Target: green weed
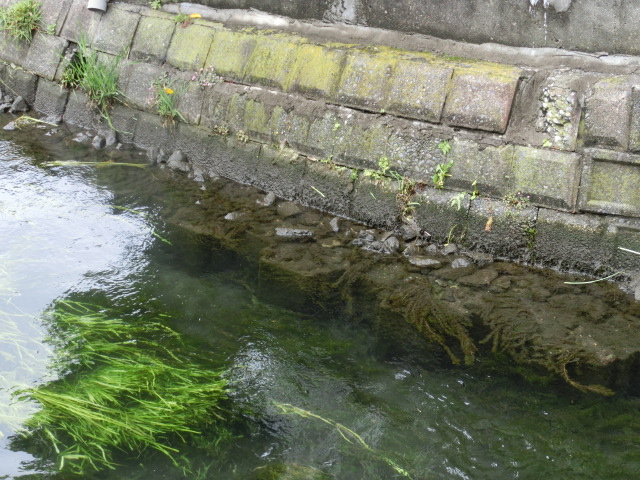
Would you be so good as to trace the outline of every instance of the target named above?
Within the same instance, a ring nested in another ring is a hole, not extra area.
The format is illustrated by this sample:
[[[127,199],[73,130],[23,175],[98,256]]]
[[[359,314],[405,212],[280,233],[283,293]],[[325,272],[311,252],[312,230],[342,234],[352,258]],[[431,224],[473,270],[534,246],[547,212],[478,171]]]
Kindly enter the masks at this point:
[[[16,440],[29,445],[42,455],[53,455],[60,470],[81,475],[116,467],[118,452],[141,453],[154,450],[168,456],[175,465],[189,470],[180,459],[180,445],[185,444],[188,437],[197,435],[204,429],[210,429],[224,436],[225,401],[227,397],[227,385],[220,372],[207,359],[196,355],[180,341],[178,334],[157,321],[126,321],[108,316],[97,307],[70,301],[61,301],[46,315],[49,332],[47,342],[53,346],[56,354],[53,367],[60,377],[56,380],[19,391],[17,395],[20,400],[36,402],[42,407],[24,422],[25,429]]]
[[[164,118],[164,125],[174,125],[177,117],[187,124],[186,120],[176,107],[177,97],[183,93],[184,87],[175,85],[175,81],[169,80],[167,76],[162,76],[154,81],[152,87],[153,97],[152,102],[155,106],[157,114]]]
[[[452,176],[448,173],[453,165],[453,160],[448,161],[450,162],[438,164],[436,167],[435,173],[433,177],[433,183],[435,188],[442,189],[444,188],[445,178]]]
[[[10,36],[16,40],[30,42],[34,32],[40,28],[42,17],[42,3],[38,0],[22,0],[9,7],[0,9],[0,28]]]

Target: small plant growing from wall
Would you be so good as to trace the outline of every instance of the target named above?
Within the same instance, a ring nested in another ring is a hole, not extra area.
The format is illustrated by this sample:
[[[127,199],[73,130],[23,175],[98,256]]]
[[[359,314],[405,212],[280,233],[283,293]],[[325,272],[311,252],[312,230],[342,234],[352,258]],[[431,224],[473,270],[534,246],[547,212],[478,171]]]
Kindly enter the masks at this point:
[[[191,82],[196,82],[199,87],[204,90],[205,88],[214,86],[216,84],[222,82],[222,77],[218,76],[215,72],[213,66],[205,68],[201,68],[195,72],[191,78]]]
[[[40,28],[42,17],[42,3],[38,0],[22,0],[9,7],[0,9],[0,29],[16,40],[30,42],[34,32]]]
[[[123,93],[119,90],[118,83],[120,69],[119,64],[126,54],[122,53],[113,57],[109,56],[99,57],[98,53],[89,47],[87,38],[83,36],[78,42],[76,51],[69,61],[62,75],[62,85],[68,88],[82,88],[93,104],[112,127],[109,113],[109,109],[117,99],[123,97]]]
[[[182,93],[183,88],[175,85],[175,81],[171,80],[165,75],[155,80],[151,88],[153,96],[150,102],[155,105],[156,111],[160,116],[164,118],[164,126],[175,124],[176,117],[186,123],[186,119],[178,110],[176,105],[178,96]]]
[[[442,189],[444,188],[445,179],[450,176],[449,171],[453,165],[453,160],[447,161],[449,162],[439,164],[436,166],[435,173],[433,177],[433,183],[435,188]],[[445,158],[452,149],[450,142],[448,140],[444,140],[439,143],[437,147],[442,153]]]

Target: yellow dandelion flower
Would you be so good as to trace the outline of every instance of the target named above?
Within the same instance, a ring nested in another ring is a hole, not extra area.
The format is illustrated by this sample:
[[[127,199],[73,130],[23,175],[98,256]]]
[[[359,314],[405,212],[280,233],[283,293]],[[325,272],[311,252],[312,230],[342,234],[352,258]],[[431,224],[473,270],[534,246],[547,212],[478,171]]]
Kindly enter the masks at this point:
[[[172,89],[168,87],[164,87],[164,91],[168,94],[170,95],[174,94],[174,90],[172,90]]]
[[[201,14],[195,13],[189,15],[190,18],[201,18]]]

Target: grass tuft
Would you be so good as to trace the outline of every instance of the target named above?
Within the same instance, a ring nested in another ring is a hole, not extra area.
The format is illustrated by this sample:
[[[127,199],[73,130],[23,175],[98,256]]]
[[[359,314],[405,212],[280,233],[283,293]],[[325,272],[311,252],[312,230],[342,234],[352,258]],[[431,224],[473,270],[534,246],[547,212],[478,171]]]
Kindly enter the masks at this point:
[[[227,397],[227,385],[220,372],[206,359],[198,356],[181,343],[177,333],[158,322],[133,323],[109,317],[94,306],[62,300],[48,313],[49,329],[48,342],[54,346],[56,355],[53,367],[60,376],[57,380],[17,392],[18,399],[36,402],[42,407],[25,422],[20,441],[36,448],[41,456],[53,455],[59,470],[82,475],[116,467],[118,452],[139,454],[156,451],[168,456],[177,467],[189,469],[181,459],[180,447],[204,429],[217,431],[221,437],[225,436],[225,401]]]
[[[16,40],[30,42],[34,32],[40,28],[42,17],[42,3],[38,0],[22,0],[9,7],[0,9],[0,28],[10,36]]]

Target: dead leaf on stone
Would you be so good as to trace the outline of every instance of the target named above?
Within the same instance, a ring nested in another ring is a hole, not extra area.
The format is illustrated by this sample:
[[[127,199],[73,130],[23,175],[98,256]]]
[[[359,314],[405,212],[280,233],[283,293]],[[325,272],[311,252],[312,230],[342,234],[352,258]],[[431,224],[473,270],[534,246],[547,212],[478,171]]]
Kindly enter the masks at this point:
[[[493,215],[491,215],[486,222],[484,230],[487,232],[491,231],[492,226],[493,222]]]

